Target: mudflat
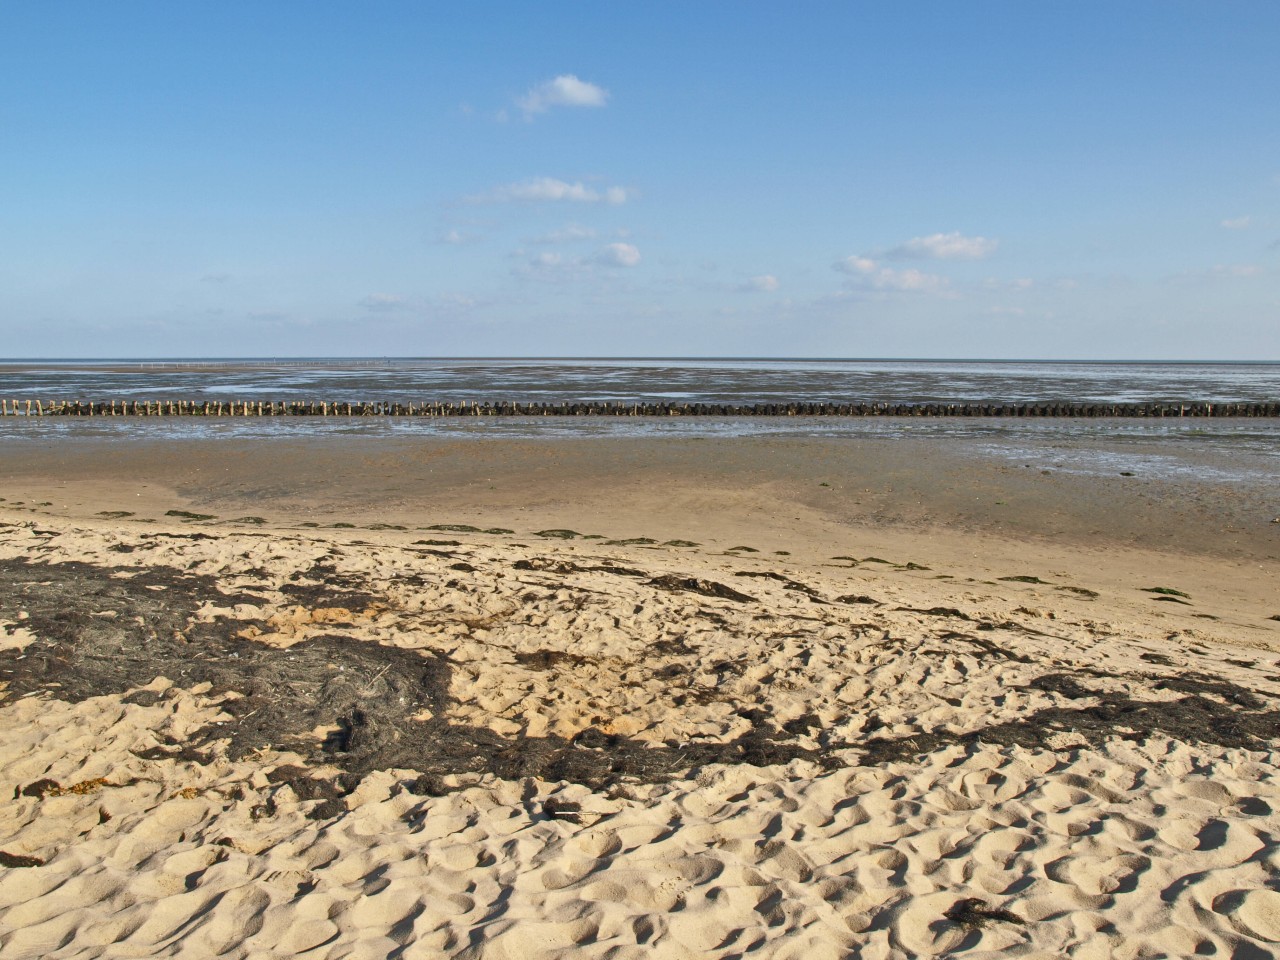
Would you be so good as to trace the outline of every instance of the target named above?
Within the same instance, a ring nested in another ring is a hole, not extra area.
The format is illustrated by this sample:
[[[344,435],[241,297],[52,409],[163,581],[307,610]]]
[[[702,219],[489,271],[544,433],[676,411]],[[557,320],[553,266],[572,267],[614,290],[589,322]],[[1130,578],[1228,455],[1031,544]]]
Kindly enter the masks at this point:
[[[1086,475],[928,442],[754,439],[209,441],[6,445],[0,473],[0,716],[9,732],[0,748],[0,853],[0,951],[5,956],[269,955],[368,956],[802,956],[1270,954],[1280,942],[1277,829],[1280,824],[1280,524],[1270,485],[1206,479],[1191,469],[1163,477]]]

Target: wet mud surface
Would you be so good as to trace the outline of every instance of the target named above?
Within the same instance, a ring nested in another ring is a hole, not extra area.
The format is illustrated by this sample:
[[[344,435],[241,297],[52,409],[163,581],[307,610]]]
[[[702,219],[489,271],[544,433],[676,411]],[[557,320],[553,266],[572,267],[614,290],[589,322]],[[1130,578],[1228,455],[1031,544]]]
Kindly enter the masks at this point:
[[[252,589],[228,594],[214,578],[167,567],[113,567],[74,562],[39,564],[22,558],[0,561],[0,618],[19,622],[37,638],[22,650],[0,650],[0,674],[6,700],[37,694],[70,701],[129,692],[126,702],[153,705],[165,695],[139,689],[163,675],[181,688],[210,683],[210,697],[224,696],[225,720],[140,755],[208,762],[219,749],[238,759],[265,747],[298,752],[308,763],[339,768],[342,776],[326,781],[299,767],[279,768],[274,775],[305,799],[322,800],[312,813],[324,817],[340,810],[340,797],[372,771],[401,768],[419,772],[413,790],[443,793],[448,776],[481,772],[512,780],[531,777],[580,783],[597,790],[665,781],[710,764],[771,765],[805,758],[826,767],[904,761],[950,745],[982,743],[1044,748],[1055,735],[1070,734],[1078,747],[1115,737],[1138,739],[1154,734],[1236,748],[1268,748],[1280,740],[1280,711],[1272,698],[1208,675],[1111,674],[1055,671],[1052,662],[1028,687],[1051,697],[1055,704],[1010,721],[962,732],[935,730],[897,738],[874,737],[878,725],[872,716],[856,743],[839,739],[810,714],[780,723],[773,718],[766,691],[754,705],[733,705],[749,730],[728,742],[648,743],[589,727],[573,737],[510,735],[449,720],[452,663],[444,654],[391,647],[334,632],[282,647],[239,636],[256,621],[218,617],[207,623],[196,615],[207,603],[222,608],[264,602]],[[283,595],[318,606],[354,608],[380,599],[375,585],[319,563],[283,587]],[[687,592],[746,605],[754,598],[719,584],[690,578],[654,577],[629,568],[602,568],[626,577],[643,577],[654,590]],[[972,634],[948,631],[936,639],[965,645],[982,657],[1029,663],[1029,658]],[[587,662],[582,655],[545,650],[521,655],[521,666],[535,671]],[[674,641],[652,652],[654,677],[679,675],[684,650]],[[928,617],[971,619],[950,607],[913,611]],[[550,561],[525,566],[548,573],[561,572]],[[726,661],[715,668],[731,674],[741,666]],[[723,698],[713,687],[700,696]]]

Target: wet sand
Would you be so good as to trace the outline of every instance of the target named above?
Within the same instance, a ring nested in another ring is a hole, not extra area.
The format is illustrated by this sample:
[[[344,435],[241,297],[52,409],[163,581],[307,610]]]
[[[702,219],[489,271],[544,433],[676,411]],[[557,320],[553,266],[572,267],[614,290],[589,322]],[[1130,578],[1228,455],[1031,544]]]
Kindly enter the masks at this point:
[[[668,513],[678,522],[687,522],[686,496],[703,490],[716,515],[732,515],[741,496],[753,497],[772,513],[785,514],[790,502],[814,509],[836,524],[933,528],[1049,539],[1078,546],[1129,546],[1235,558],[1280,560],[1280,532],[1268,522],[1280,513],[1280,500],[1269,483],[1246,484],[1151,476],[1090,476],[982,455],[970,447],[927,440],[828,440],[758,437],[702,439],[464,440],[312,437],[300,442],[253,440],[169,442],[83,440],[5,445],[0,476],[14,493],[33,498],[38,490],[89,489],[98,497],[125,496],[160,487],[192,504],[232,509],[256,507],[288,517],[310,512],[361,517],[391,511],[405,520],[423,511],[581,509],[587,517],[611,504],[621,517],[632,503],[649,509],[651,500],[676,498]]]
[[[1137,477],[1078,477],[922,444],[755,439],[670,441],[253,443],[10,445],[0,470],[0,719],[10,731],[0,752],[0,915],[3,957],[180,955],[561,957],[1273,955],[1280,941],[1280,897],[1270,885],[1280,861],[1280,564],[1270,487]]]
[[[1203,612],[1231,619],[1252,631],[1279,606],[1280,501],[1275,484],[1195,480],[1194,467],[1224,467],[1203,455],[1178,477],[1087,476],[1038,464],[1027,465],[927,440],[831,441],[751,437],[733,439],[497,441],[354,438],[289,442],[238,440],[176,443],[95,441],[8,446],[0,472],[11,506],[73,517],[92,517],[102,511],[129,511],[154,520],[175,507],[227,518],[251,514],[278,523],[387,523],[412,527],[448,521],[525,530],[566,527],[616,538],[692,539],[724,547],[740,543],[814,562],[870,545],[902,555],[973,566],[973,573],[996,577],[1043,569],[1137,588],[1153,577],[1177,581],[1212,605]]]

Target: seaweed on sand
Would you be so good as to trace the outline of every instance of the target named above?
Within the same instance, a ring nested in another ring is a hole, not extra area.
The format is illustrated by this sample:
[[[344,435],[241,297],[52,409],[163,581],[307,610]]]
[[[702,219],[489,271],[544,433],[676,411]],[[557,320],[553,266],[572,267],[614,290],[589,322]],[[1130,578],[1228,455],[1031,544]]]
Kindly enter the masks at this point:
[[[204,623],[196,615],[207,604],[226,609],[242,602],[260,606],[261,597],[222,589],[215,578],[161,566],[139,568],[79,563],[34,563],[21,558],[0,560],[0,618],[26,611],[25,626],[37,637],[22,650],[0,650],[0,679],[4,701],[35,693],[73,702],[101,695],[125,695],[136,704],[157,703],[163,694],[140,689],[162,674],[182,688],[208,682],[212,700],[232,690],[241,696],[221,701],[224,718],[177,741],[164,741],[139,755],[208,762],[220,753],[240,759],[268,747],[297,751],[309,766],[275,770],[274,779],[315,804],[311,815],[325,818],[346,810],[341,798],[368,772],[389,769],[418,770],[423,791],[447,789],[451,776],[488,773],[504,779],[568,780],[605,790],[633,781],[662,782],[709,764],[776,764],[804,758],[828,767],[845,763],[849,746],[862,747],[864,765],[902,760],[955,744],[991,743],[1041,748],[1057,733],[1072,733],[1078,742],[1097,743],[1109,737],[1140,738],[1154,734],[1254,750],[1280,739],[1280,713],[1269,699],[1229,682],[1198,674],[1128,676],[1129,690],[1119,693],[1090,686],[1088,670],[1039,676],[1028,685],[1051,698],[1051,704],[1019,717],[969,731],[934,730],[854,745],[819,736],[820,746],[810,746],[813,718],[779,727],[767,702],[738,712],[751,724],[744,734],[726,743],[676,742],[656,746],[592,727],[573,737],[504,736],[486,728],[450,721],[452,661],[440,653],[396,648],[335,633],[311,638],[283,649],[239,636],[250,621],[219,617]],[[376,589],[321,564],[308,571],[302,586],[315,606],[351,606],[351,594]],[[649,581],[655,586],[729,599],[751,599],[719,584],[673,576]],[[695,652],[679,637],[653,644],[644,655],[654,670]],[[534,650],[525,668],[555,668],[566,661]],[[324,778],[312,765],[337,767],[341,776]],[[1166,692],[1163,700],[1142,699],[1142,689]],[[312,733],[318,726],[332,731],[323,741]],[[118,612],[112,619],[93,615],[106,608]],[[260,813],[270,815],[270,796]]]
[[[569,529],[556,528],[537,531],[532,535],[552,539],[560,539],[567,540],[581,537],[584,535]]]
[[[649,585],[671,592],[688,592],[740,602],[752,602],[755,598],[718,583],[691,577],[684,577],[676,575],[665,575],[648,580]]]
[[[1136,741],[1153,735],[1243,749],[1262,749],[1280,738],[1280,712],[1253,692],[1222,680],[1195,674],[1172,677],[1133,676],[1125,679],[1149,681],[1152,689],[1186,694],[1178,700],[1140,701],[1126,694],[1088,688],[1079,681],[1080,674],[1049,674],[1034,679],[1028,686],[1073,701],[1092,701],[1079,706],[1049,706],[1019,718],[966,732],[932,731],[900,738],[867,741],[862,764],[871,765],[910,759],[953,744],[989,744],[1043,749],[1054,734],[1073,734],[1082,743],[1097,744],[1113,736]]]
[[[340,796],[371,770],[415,769],[437,785],[450,775],[488,772],[509,780],[531,776],[579,782],[598,790],[634,779],[656,783],[709,763],[775,764],[803,757],[829,763],[819,750],[804,748],[763,717],[743,735],[727,743],[673,743],[659,747],[589,728],[574,738],[503,736],[485,728],[449,722],[451,663],[446,656],[391,647],[335,634],[315,637],[282,649],[238,636],[246,621],[222,618],[200,623],[194,615],[206,602],[221,606],[259,599],[224,592],[213,578],[161,566],[141,570],[79,563],[36,564],[14,558],[0,561],[0,616],[27,610],[27,625],[38,638],[21,653],[0,650],[0,679],[7,683],[6,699],[38,692],[73,702],[106,694],[124,694],[165,675],[182,687],[211,683],[210,698],[233,690],[241,695],[220,704],[230,719],[138,754],[146,758],[168,757],[208,763],[219,748],[234,760],[268,747],[298,751],[306,760],[340,767],[346,778],[325,782],[308,770],[278,772],[300,798],[320,800],[312,813],[322,817],[341,812]],[[108,607],[119,612],[116,618],[95,617],[92,612]],[[321,742],[311,732],[326,725],[334,731]],[[339,593],[331,605],[346,601]]]
[[[175,509],[166,511],[165,516],[179,518],[188,522],[205,521],[217,519],[216,515],[198,513],[182,510]]]
[[[982,900],[975,898],[964,898],[952,905],[943,915],[947,920],[969,929],[979,929],[994,921],[1023,925],[1026,921],[1007,910],[990,908]]]
[[[805,594],[817,602],[825,603],[820,594],[811,587],[780,574],[770,571],[740,571],[734,574],[738,577],[767,579],[774,580],[782,584],[787,589]]]

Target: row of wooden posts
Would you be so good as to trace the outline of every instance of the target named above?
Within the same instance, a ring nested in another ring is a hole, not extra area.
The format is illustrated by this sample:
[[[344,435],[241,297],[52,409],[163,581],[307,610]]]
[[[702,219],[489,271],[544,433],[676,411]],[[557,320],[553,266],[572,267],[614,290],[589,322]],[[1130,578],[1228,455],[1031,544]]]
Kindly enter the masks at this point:
[[[804,402],[755,404],[576,402],[544,403],[491,402],[425,403],[382,401],[336,402],[239,400],[235,401],[149,400],[0,400],[0,416],[119,416],[142,417],[173,416],[236,417],[252,416],[335,417],[622,416],[740,416],[763,417],[794,416],[1055,417],[1280,417],[1280,402],[1238,402],[1234,403],[1174,402],[1104,403],[1086,402],[979,403]]]

